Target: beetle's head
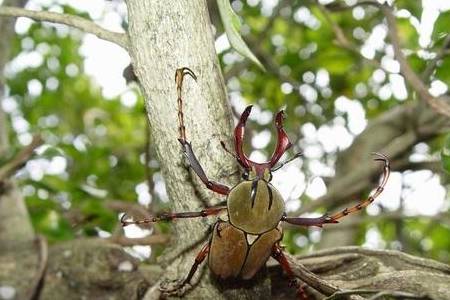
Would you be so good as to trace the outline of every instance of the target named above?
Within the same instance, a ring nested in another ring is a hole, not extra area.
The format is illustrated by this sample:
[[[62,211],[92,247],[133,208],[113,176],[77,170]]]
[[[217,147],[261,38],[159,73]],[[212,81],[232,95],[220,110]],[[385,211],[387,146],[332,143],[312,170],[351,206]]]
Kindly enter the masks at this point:
[[[272,178],[272,171],[276,170],[275,165],[281,157],[292,145],[283,127],[284,113],[283,111],[278,112],[275,118],[275,124],[277,132],[277,144],[274,152],[270,160],[262,163],[254,162],[247,157],[243,150],[243,144],[245,125],[252,108],[251,104],[244,110],[234,131],[235,139],[235,148],[236,158],[239,164],[244,168],[243,179],[248,180],[254,180],[258,179],[267,181],[269,183]]]

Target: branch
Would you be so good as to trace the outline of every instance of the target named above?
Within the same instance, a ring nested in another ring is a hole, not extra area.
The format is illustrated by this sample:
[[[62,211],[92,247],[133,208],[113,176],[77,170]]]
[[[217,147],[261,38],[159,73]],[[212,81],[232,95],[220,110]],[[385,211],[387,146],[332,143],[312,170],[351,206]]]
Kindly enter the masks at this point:
[[[36,148],[43,144],[43,140],[39,135],[35,135],[31,143],[20,151],[15,157],[0,168],[0,182],[2,182],[6,179],[11,176],[19,169],[25,165],[25,164],[30,158],[33,154]]]
[[[39,265],[34,278],[29,289],[26,294],[26,298],[31,300],[35,299],[39,299],[40,291],[42,287],[43,281],[44,281],[48,263],[48,247],[47,240],[42,236],[38,235],[36,239],[36,243],[38,244],[39,252]]]
[[[423,296],[419,296],[409,293],[394,291],[384,291],[369,289],[363,289],[361,290],[355,290],[341,291],[337,292],[323,300],[327,300],[342,299],[342,296],[351,295],[372,294],[376,294],[372,297],[368,299],[370,300],[381,299],[386,299],[381,297],[386,297],[402,299],[427,299],[429,298]]]
[[[450,46],[450,34],[447,34],[447,35],[440,50],[438,51],[436,55],[428,64],[423,72],[421,76],[422,80],[427,80],[433,73],[436,67],[439,62],[444,56],[448,54],[448,49]]]
[[[426,102],[437,112],[443,115],[450,117],[450,106],[442,99],[437,99],[432,96],[429,92],[427,87],[417,74],[413,70],[409,64],[401,48],[398,33],[396,21],[395,17],[392,11],[392,8],[386,5],[383,5],[379,7],[385,16],[387,22],[388,30],[388,34],[393,47],[396,60],[399,62],[402,75],[404,76],[406,80],[419,96],[421,98]]]
[[[251,38],[245,38],[246,43],[252,43],[249,46],[252,51],[255,51],[255,48],[259,46],[265,39],[274,25],[275,20],[278,16],[282,8],[291,5],[291,1],[287,1],[287,3],[282,3],[285,1],[280,1],[278,5],[274,9],[272,15],[268,19],[265,25],[260,32],[258,36],[257,40],[251,40]],[[244,60],[239,63],[235,64],[228,70],[224,74],[224,78],[226,81],[234,76],[237,76],[244,70],[249,66],[249,60]]]
[[[127,34],[109,31],[99,26],[92,21],[78,16],[45,11],[33,11],[21,8],[10,7],[4,6],[0,6],[0,16],[23,17],[27,17],[37,21],[46,21],[54,23],[62,24],[77,28],[85,32],[93,34],[100,38],[116,44],[127,50],[129,45]]]
[[[358,46],[350,41],[345,35],[343,29],[339,25],[339,24],[332,19],[329,12],[331,9],[333,3],[325,6],[321,4],[318,0],[316,0],[316,4],[333,31],[336,37],[335,43],[339,46],[346,50],[359,56],[374,67],[382,69],[389,73],[382,65],[379,60],[375,59],[370,59],[362,55],[360,51]]]
[[[430,259],[426,259],[391,250],[373,250],[356,247],[342,247],[317,252],[299,257],[288,256],[289,262],[296,276],[330,299],[355,299],[355,297],[362,299],[360,295],[372,294],[372,299],[385,299],[381,296],[388,296],[400,299],[450,299],[450,266]],[[272,299],[288,299],[295,298],[290,294],[286,285],[282,285],[286,280],[280,274],[278,265],[274,264],[269,266],[272,283]]]
[[[147,245],[164,244],[168,242],[169,240],[169,236],[161,234],[154,234],[156,235],[151,235],[141,238],[129,238],[125,236],[113,236],[110,238],[108,238],[108,241],[122,246],[127,247],[138,245]]]
[[[374,1],[361,1],[349,6],[342,5],[341,3],[336,4],[332,3],[324,7],[319,4],[319,7],[335,33],[339,45],[354,52],[354,48],[350,45],[339,27],[327,14],[326,9],[337,11],[343,10],[365,5],[378,7],[384,13],[388,26],[388,34],[393,47],[396,60],[399,61],[401,73],[409,84],[424,101],[436,112],[445,116],[450,116],[450,106],[443,97],[437,98],[437,99],[430,94],[426,85],[411,67],[401,49],[395,17],[390,6],[386,5],[382,5]],[[450,38],[448,37],[444,42],[444,46],[433,61],[429,65],[422,75],[423,79],[427,74],[431,74],[437,63],[446,53],[445,45],[450,44]]]
[[[292,268],[294,275],[313,288],[318,291],[325,295],[330,296],[335,293],[341,291],[339,288],[333,285],[322,279],[310,271],[304,266],[300,263],[296,262],[295,258],[290,255],[286,254],[287,259]]]
[[[415,162],[411,162],[408,157],[403,157],[399,159],[392,162],[392,168],[398,171],[402,171],[409,170],[413,171],[422,170],[429,170],[433,172],[433,173],[442,174],[444,171],[441,161],[437,160],[423,161]]]

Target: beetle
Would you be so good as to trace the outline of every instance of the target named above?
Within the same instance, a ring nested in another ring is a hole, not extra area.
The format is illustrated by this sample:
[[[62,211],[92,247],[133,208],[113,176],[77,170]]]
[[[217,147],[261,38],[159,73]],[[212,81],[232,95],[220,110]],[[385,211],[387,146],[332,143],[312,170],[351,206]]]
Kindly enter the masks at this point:
[[[251,279],[265,264],[270,257],[276,259],[297,288],[297,293],[300,298],[307,299],[306,295],[303,290],[296,282],[295,277],[286,257],[283,253],[280,243],[283,235],[281,226],[282,222],[303,226],[316,226],[321,227],[325,224],[338,223],[338,220],[367,206],[375,200],[382,192],[388,180],[390,172],[389,158],[377,152],[374,160],[383,162],[383,173],[379,185],[369,197],[353,207],[345,209],[333,215],[326,214],[316,218],[288,217],[285,211],[284,201],[280,193],[271,183],[272,173],[288,162],[300,156],[301,152],[283,163],[277,164],[281,157],[292,145],[283,127],[284,114],[282,110],[275,115],[275,124],[277,135],[277,142],[275,150],[269,161],[260,163],[250,160],[243,151],[243,145],[245,126],[253,106],[248,106],[241,115],[234,131],[234,152],[229,151],[222,141],[221,144],[225,151],[233,155],[243,170],[242,180],[232,188],[209,179],[195,155],[190,142],[186,139],[186,129],[184,125],[182,91],[183,79],[187,74],[196,80],[196,76],[191,69],[185,67],[176,70],[175,78],[177,93],[179,133],[179,140],[183,152],[191,167],[208,189],[227,197],[225,206],[210,207],[197,212],[165,213],[146,219],[132,221],[126,220],[126,214],[121,219],[122,225],[141,224],[162,221],[168,221],[180,218],[189,218],[215,216],[227,212],[227,219],[219,218],[215,224],[209,241],[199,252],[187,276],[176,288],[177,290],[189,284],[199,265],[208,257],[208,264],[212,274],[221,279],[232,279],[236,278],[246,280]]]

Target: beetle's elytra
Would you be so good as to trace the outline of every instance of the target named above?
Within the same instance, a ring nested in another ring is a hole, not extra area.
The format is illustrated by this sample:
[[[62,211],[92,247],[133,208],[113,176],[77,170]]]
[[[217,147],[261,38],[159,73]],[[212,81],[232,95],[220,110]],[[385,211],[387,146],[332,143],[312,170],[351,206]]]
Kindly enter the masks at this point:
[[[373,194],[353,207],[345,209],[333,215],[326,214],[317,218],[287,217],[285,213],[284,202],[279,192],[270,182],[272,178],[272,172],[278,170],[286,163],[298,157],[300,153],[284,163],[277,165],[280,158],[292,145],[283,127],[283,110],[276,114],[275,123],[278,138],[276,148],[270,160],[262,163],[258,163],[251,160],[244,154],[243,147],[244,131],[246,122],[253,106],[248,106],[241,115],[234,131],[234,152],[229,151],[221,141],[224,150],[233,155],[243,170],[243,180],[232,188],[214,181],[209,180],[194,153],[191,145],[186,138],[186,130],[184,124],[182,93],[182,84],[185,75],[189,75],[196,80],[195,74],[188,68],[181,68],[176,71],[175,79],[178,98],[179,141],[192,170],[196,173],[207,188],[219,194],[227,196],[227,205],[208,208],[198,212],[167,213],[147,219],[132,221],[125,220],[127,215],[122,216],[122,225],[139,224],[162,221],[168,221],[178,218],[185,218],[204,217],[216,215],[226,211],[228,216],[226,220],[219,219],[215,224],[211,237],[208,243],[202,247],[188,275],[176,288],[163,291],[170,294],[179,291],[190,282],[200,263],[207,257],[211,272],[219,278],[224,279],[234,278],[251,279],[264,265],[271,256],[277,260],[297,288],[297,296],[302,299],[307,299],[305,292],[296,282],[295,276],[279,244],[282,238],[281,221],[303,226],[320,226],[330,223],[338,223],[338,219],[362,209],[374,201],[382,192],[389,177],[390,171],[389,161],[385,155],[377,153],[375,160],[383,162],[383,175],[378,186]]]

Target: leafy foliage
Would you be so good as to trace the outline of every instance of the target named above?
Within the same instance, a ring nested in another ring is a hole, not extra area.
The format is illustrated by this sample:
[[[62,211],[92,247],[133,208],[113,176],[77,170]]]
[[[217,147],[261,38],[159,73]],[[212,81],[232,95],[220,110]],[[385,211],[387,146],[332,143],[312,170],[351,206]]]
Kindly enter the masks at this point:
[[[340,152],[344,151],[370,121],[394,107],[414,103],[415,96],[399,74],[387,39],[385,22],[378,10],[372,7],[362,7],[336,12],[319,9],[312,1],[280,1],[279,6],[269,7],[258,1],[234,1],[234,8],[248,26],[248,32],[244,37],[251,50],[267,69],[265,74],[255,65],[246,64],[232,48],[219,53],[234,109],[239,113],[245,102],[256,103],[254,122],[248,122],[255,132],[246,147],[257,148],[258,157],[268,157],[275,144],[273,135],[268,130],[274,112],[282,108],[287,112],[286,128],[295,148],[304,152],[304,158],[293,165],[307,177],[326,182],[334,175],[335,163]],[[136,105],[124,105],[119,97],[105,100],[100,89],[83,71],[83,58],[80,54],[81,36],[79,32],[33,23],[27,31],[14,39],[13,63],[8,73],[9,101],[13,108],[8,111],[14,131],[10,134],[16,150],[35,132],[41,132],[47,144],[19,175],[35,229],[55,241],[71,239],[81,235],[96,236],[102,231],[112,232],[117,225],[117,213],[108,207],[109,202],[116,199],[136,204],[138,187],[150,179],[163,186],[157,162],[152,158],[146,167],[146,123],[142,97],[131,87],[137,98]],[[360,224],[357,243],[367,243],[369,229],[376,230],[388,248],[400,248],[398,244],[409,252],[417,253],[449,262],[448,223],[435,221],[433,216],[410,218],[404,222],[378,219],[366,214],[364,223]],[[422,11],[419,1],[398,1],[394,4],[409,11],[414,16],[397,18],[402,46],[413,69],[419,74],[426,68],[432,56],[424,55],[424,51],[435,53],[439,51],[450,24],[449,12],[442,12],[435,25],[429,48],[423,50],[419,43],[419,34],[412,22],[413,17],[419,19]],[[445,170],[450,171],[450,137],[440,134],[417,146],[410,154],[436,158],[440,153]],[[317,230],[288,230],[283,241],[290,252],[301,252],[319,244]],[[297,176],[295,184],[304,188],[279,187],[288,191],[287,201],[295,208],[313,202],[316,197],[307,190],[312,181]],[[437,70],[427,81],[450,82],[450,56],[446,55],[437,65]],[[239,32],[235,15],[222,16],[228,36]],[[23,55],[39,56],[38,64],[21,68],[18,62]],[[339,27],[350,46],[345,48],[338,40],[332,23]],[[151,189],[154,210],[162,210],[164,203],[157,201],[160,195]],[[379,217],[391,209],[378,203]],[[448,187],[448,178],[440,173],[441,185]],[[401,213],[406,200],[402,198],[396,210]],[[39,172],[33,171],[32,164],[40,164]],[[69,7],[63,7],[68,13],[78,13]],[[164,223],[159,230],[169,231]],[[52,169],[62,164],[64,168]],[[450,202],[446,197],[444,207]]]

